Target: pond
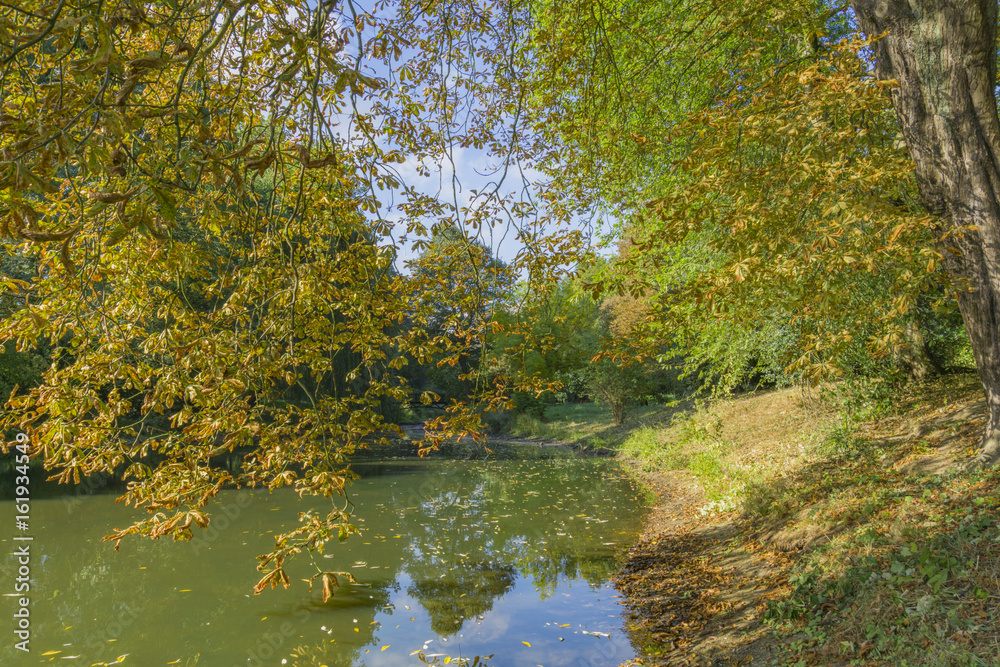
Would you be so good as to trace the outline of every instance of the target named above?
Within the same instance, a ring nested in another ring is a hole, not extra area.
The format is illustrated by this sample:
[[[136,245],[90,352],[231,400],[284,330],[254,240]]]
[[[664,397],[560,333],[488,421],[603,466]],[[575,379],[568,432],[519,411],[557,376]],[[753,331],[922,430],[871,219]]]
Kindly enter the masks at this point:
[[[395,460],[355,464],[360,477],[348,491],[361,533],[315,557],[324,569],[351,571],[358,583],[344,585],[328,603],[298,580],[310,576],[305,553],[287,569],[294,585],[254,596],[255,556],[271,549],[274,533],[293,524],[298,513],[318,504],[316,499],[299,499],[292,491],[224,491],[213,505],[213,524],[190,542],[125,540],[118,554],[100,537],[127,522],[134,511],[113,503],[113,495],[74,493],[31,501],[31,653],[16,651],[14,629],[16,558],[6,558],[0,580],[7,595],[0,612],[4,634],[0,665],[55,663],[66,665],[122,664],[143,667],[174,664],[225,667],[295,664],[295,648],[310,647],[310,657],[299,664],[338,666],[419,665],[416,650],[434,659],[495,655],[488,665],[615,665],[637,655],[624,631],[620,597],[609,581],[626,547],[636,538],[647,512],[645,494],[614,461],[569,458],[519,461]],[[4,501],[5,551],[15,552],[13,502]]]

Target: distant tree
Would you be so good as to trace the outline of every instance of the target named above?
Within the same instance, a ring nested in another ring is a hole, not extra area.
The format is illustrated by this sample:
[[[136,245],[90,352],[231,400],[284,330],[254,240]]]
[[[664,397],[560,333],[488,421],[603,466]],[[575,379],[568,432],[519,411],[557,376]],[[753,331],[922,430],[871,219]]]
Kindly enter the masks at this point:
[[[497,314],[507,307],[512,297],[514,278],[508,266],[493,255],[490,249],[480,241],[468,237],[463,230],[452,224],[435,229],[429,242],[418,258],[408,264],[416,296],[411,325],[424,329],[436,342],[440,352],[428,359],[427,373],[431,380],[431,387],[450,398],[464,401],[475,395],[476,383],[482,379],[478,373],[485,339]]]
[[[514,409],[543,415],[545,405],[558,401],[593,400],[608,404],[615,422],[621,424],[634,407],[681,391],[676,372],[672,372],[656,358],[665,357],[663,344],[640,341],[635,336],[649,309],[643,301],[627,295],[606,297],[603,302],[594,298],[592,291],[586,287],[605,265],[604,260],[592,260],[574,276],[568,277],[533,294],[524,294],[518,311],[504,313],[500,320],[506,326],[490,340],[491,363],[498,374],[531,376],[537,383],[535,391],[514,394]],[[519,331],[509,324],[523,317],[530,325]]]
[[[625,294],[606,295],[600,309],[601,315],[598,321],[601,334],[600,344],[586,370],[586,386],[591,397],[607,405],[616,424],[622,424],[634,408],[652,402],[660,402],[669,396],[676,398],[685,391],[679,379],[678,361],[671,337],[662,335],[654,339],[645,335],[650,311],[649,295]]]
[[[545,381],[560,384],[559,391],[545,394],[550,402],[558,396],[564,400],[581,400],[587,396],[586,381],[586,369],[599,348],[602,332],[600,304],[582,286],[582,278],[566,277],[542,293],[527,295],[518,300],[520,311],[504,314],[505,321],[522,318],[529,324],[528,335],[496,337],[491,351],[498,356],[497,363],[509,372],[516,369]],[[524,392],[518,398],[518,410],[545,405],[535,393]],[[515,343],[528,344],[526,348],[515,347]]]

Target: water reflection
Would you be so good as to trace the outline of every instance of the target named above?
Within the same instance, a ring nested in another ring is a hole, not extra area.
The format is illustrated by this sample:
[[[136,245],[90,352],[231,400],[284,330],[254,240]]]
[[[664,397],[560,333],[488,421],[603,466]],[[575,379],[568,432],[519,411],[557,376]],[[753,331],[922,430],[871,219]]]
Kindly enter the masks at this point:
[[[490,561],[472,563],[468,562],[449,567],[439,578],[434,577],[417,580],[406,591],[418,600],[430,616],[431,629],[440,636],[448,637],[457,634],[465,620],[485,614],[493,608],[493,601],[513,588],[517,573],[513,566],[498,564]],[[429,569],[431,575],[443,567]]]
[[[254,555],[269,550],[273,533],[310,505],[291,493],[225,492],[213,510],[213,525],[190,543],[124,542],[119,555],[99,540],[110,526],[124,525],[131,513],[104,495],[83,496],[68,504],[61,499],[32,501],[33,526],[37,528],[32,565],[32,653],[27,657],[6,644],[0,652],[0,665],[19,665],[77,656],[65,664],[93,665],[128,653],[127,664],[148,665],[182,664],[199,655],[199,666],[278,665],[299,645],[316,646],[322,665],[418,665],[410,653],[428,644],[447,655],[496,654],[491,664],[578,664],[599,654],[599,664],[615,664],[635,655],[622,632],[614,590],[606,583],[622,547],[634,537],[645,514],[642,495],[620,470],[608,462],[574,459],[530,462],[398,461],[358,465],[361,477],[350,490],[363,533],[318,558],[332,570],[351,570],[359,583],[342,587],[328,604],[298,585],[252,597]],[[312,574],[301,561],[289,568],[293,583]],[[582,630],[612,633],[595,655],[598,640],[582,634]],[[9,619],[14,607],[9,597],[0,614]],[[9,566],[0,576],[10,590]]]

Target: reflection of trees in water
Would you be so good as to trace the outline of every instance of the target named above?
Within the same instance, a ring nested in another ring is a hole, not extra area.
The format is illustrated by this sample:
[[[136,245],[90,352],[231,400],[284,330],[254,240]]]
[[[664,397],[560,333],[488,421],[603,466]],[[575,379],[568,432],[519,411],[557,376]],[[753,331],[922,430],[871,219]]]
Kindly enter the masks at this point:
[[[592,588],[598,588],[606,582],[617,568],[617,559],[613,556],[598,557],[586,555],[582,556],[570,553],[560,553],[556,552],[542,558],[528,557],[518,559],[517,566],[522,573],[530,576],[541,600],[545,599],[554,593],[560,581],[564,579],[575,580],[584,580]]]
[[[246,557],[254,541],[268,540],[275,509],[295,502],[291,496],[248,495],[249,505],[230,493],[213,508],[215,517],[229,517],[229,526],[216,522],[216,531],[198,532],[193,543],[134,543],[117,554],[107,545],[85,542],[102,526],[123,520],[128,514],[107,498],[72,496],[71,502],[36,505],[36,520],[60,530],[38,538],[32,549],[32,597],[42,602],[32,613],[32,636],[47,642],[41,650],[58,649],[66,642],[90,664],[133,650],[145,656],[167,653],[181,658],[202,650],[202,661],[220,665],[235,650],[245,662],[248,652],[270,651],[269,637],[282,640],[282,650],[290,650],[306,634],[341,625],[318,653],[330,667],[362,663],[366,650],[388,642],[387,633],[375,622],[381,613],[390,614],[400,572],[405,571],[411,581],[401,585],[428,613],[433,631],[445,636],[460,632],[468,620],[490,613],[523,576],[533,582],[540,597],[548,597],[566,579],[599,586],[606,582],[618,547],[603,545],[642,518],[641,501],[627,481],[598,462],[435,462],[432,466],[401,464],[362,492],[369,495],[359,523],[377,555],[351,566],[349,552],[331,551],[330,569],[350,568],[360,583],[346,586],[324,605],[317,590],[305,597],[302,589],[268,591],[265,622],[246,627],[249,580],[231,564]],[[209,630],[217,639],[214,647],[185,643]],[[0,650],[0,665],[15,664],[11,644]],[[306,562],[289,570],[293,579],[310,576]],[[288,636],[279,630],[286,622],[293,631]],[[240,511],[222,512],[236,503]]]
[[[532,579],[541,599],[553,594],[560,581],[584,579],[592,588],[604,585],[615,566],[615,547],[603,544],[612,540],[621,527],[618,522],[640,517],[641,502],[622,477],[607,474],[603,466],[559,462],[444,465],[434,478],[423,480],[419,489],[396,497],[397,506],[421,511],[402,511],[400,531],[409,537],[411,547],[403,566],[415,583],[407,589],[430,614],[432,629],[442,635],[455,634],[467,619],[484,614],[513,586],[519,571]]]
[[[545,598],[553,593],[561,580],[584,580],[593,588],[604,584],[616,567],[616,548],[610,544],[612,527],[641,517],[642,501],[623,476],[607,474],[607,468],[592,462],[570,459],[539,463],[525,461],[515,475],[511,475],[509,466],[486,468],[483,472],[487,501],[484,511],[489,515],[500,517],[496,533],[504,543],[500,556],[531,578],[541,598]],[[515,513],[510,510],[512,504],[518,508]]]
[[[420,513],[403,513],[400,530],[409,536],[411,548],[406,557],[405,568],[415,582],[407,590],[427,611],[433,631],[442,636],[449,636],[458,632],[466,620],[491,610],[495,600],[512,588],[518,572],[512,565],[495,559],[503,550],[488,514],[488,499],[478,475],[471,469],[449,471],[449,475],[437,479],[434,486],[421,486]]]
[[[489,561],[461,562],[452,566],[444,577],[420,579],[408,587],[408,593],[418,600],[429,614],[432,630],[442,636],[449,636],[458,632],[467,619],[482,615],[491,610],[495,601],[512,588],[518,572],[513,566]]]

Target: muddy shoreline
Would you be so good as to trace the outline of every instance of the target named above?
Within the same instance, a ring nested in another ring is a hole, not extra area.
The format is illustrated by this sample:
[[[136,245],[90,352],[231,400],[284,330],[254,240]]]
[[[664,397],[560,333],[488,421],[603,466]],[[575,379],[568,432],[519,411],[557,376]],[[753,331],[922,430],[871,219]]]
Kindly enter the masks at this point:
[[[777,656],[767,638],[762,620],[768,602],[787,580],[780,562],[751,544],[733,548],[733,539],[737,530],[734,519],[707,520],[698,513],[704,501],[698,485],[675,474],[642,471],[633,461],[631,471],[656,493],[657,499],[640,539],[630,548],[615,581],[628,609],[627,622],[635,643],[647,652],[643,664],[678,666],[765,664]]]

